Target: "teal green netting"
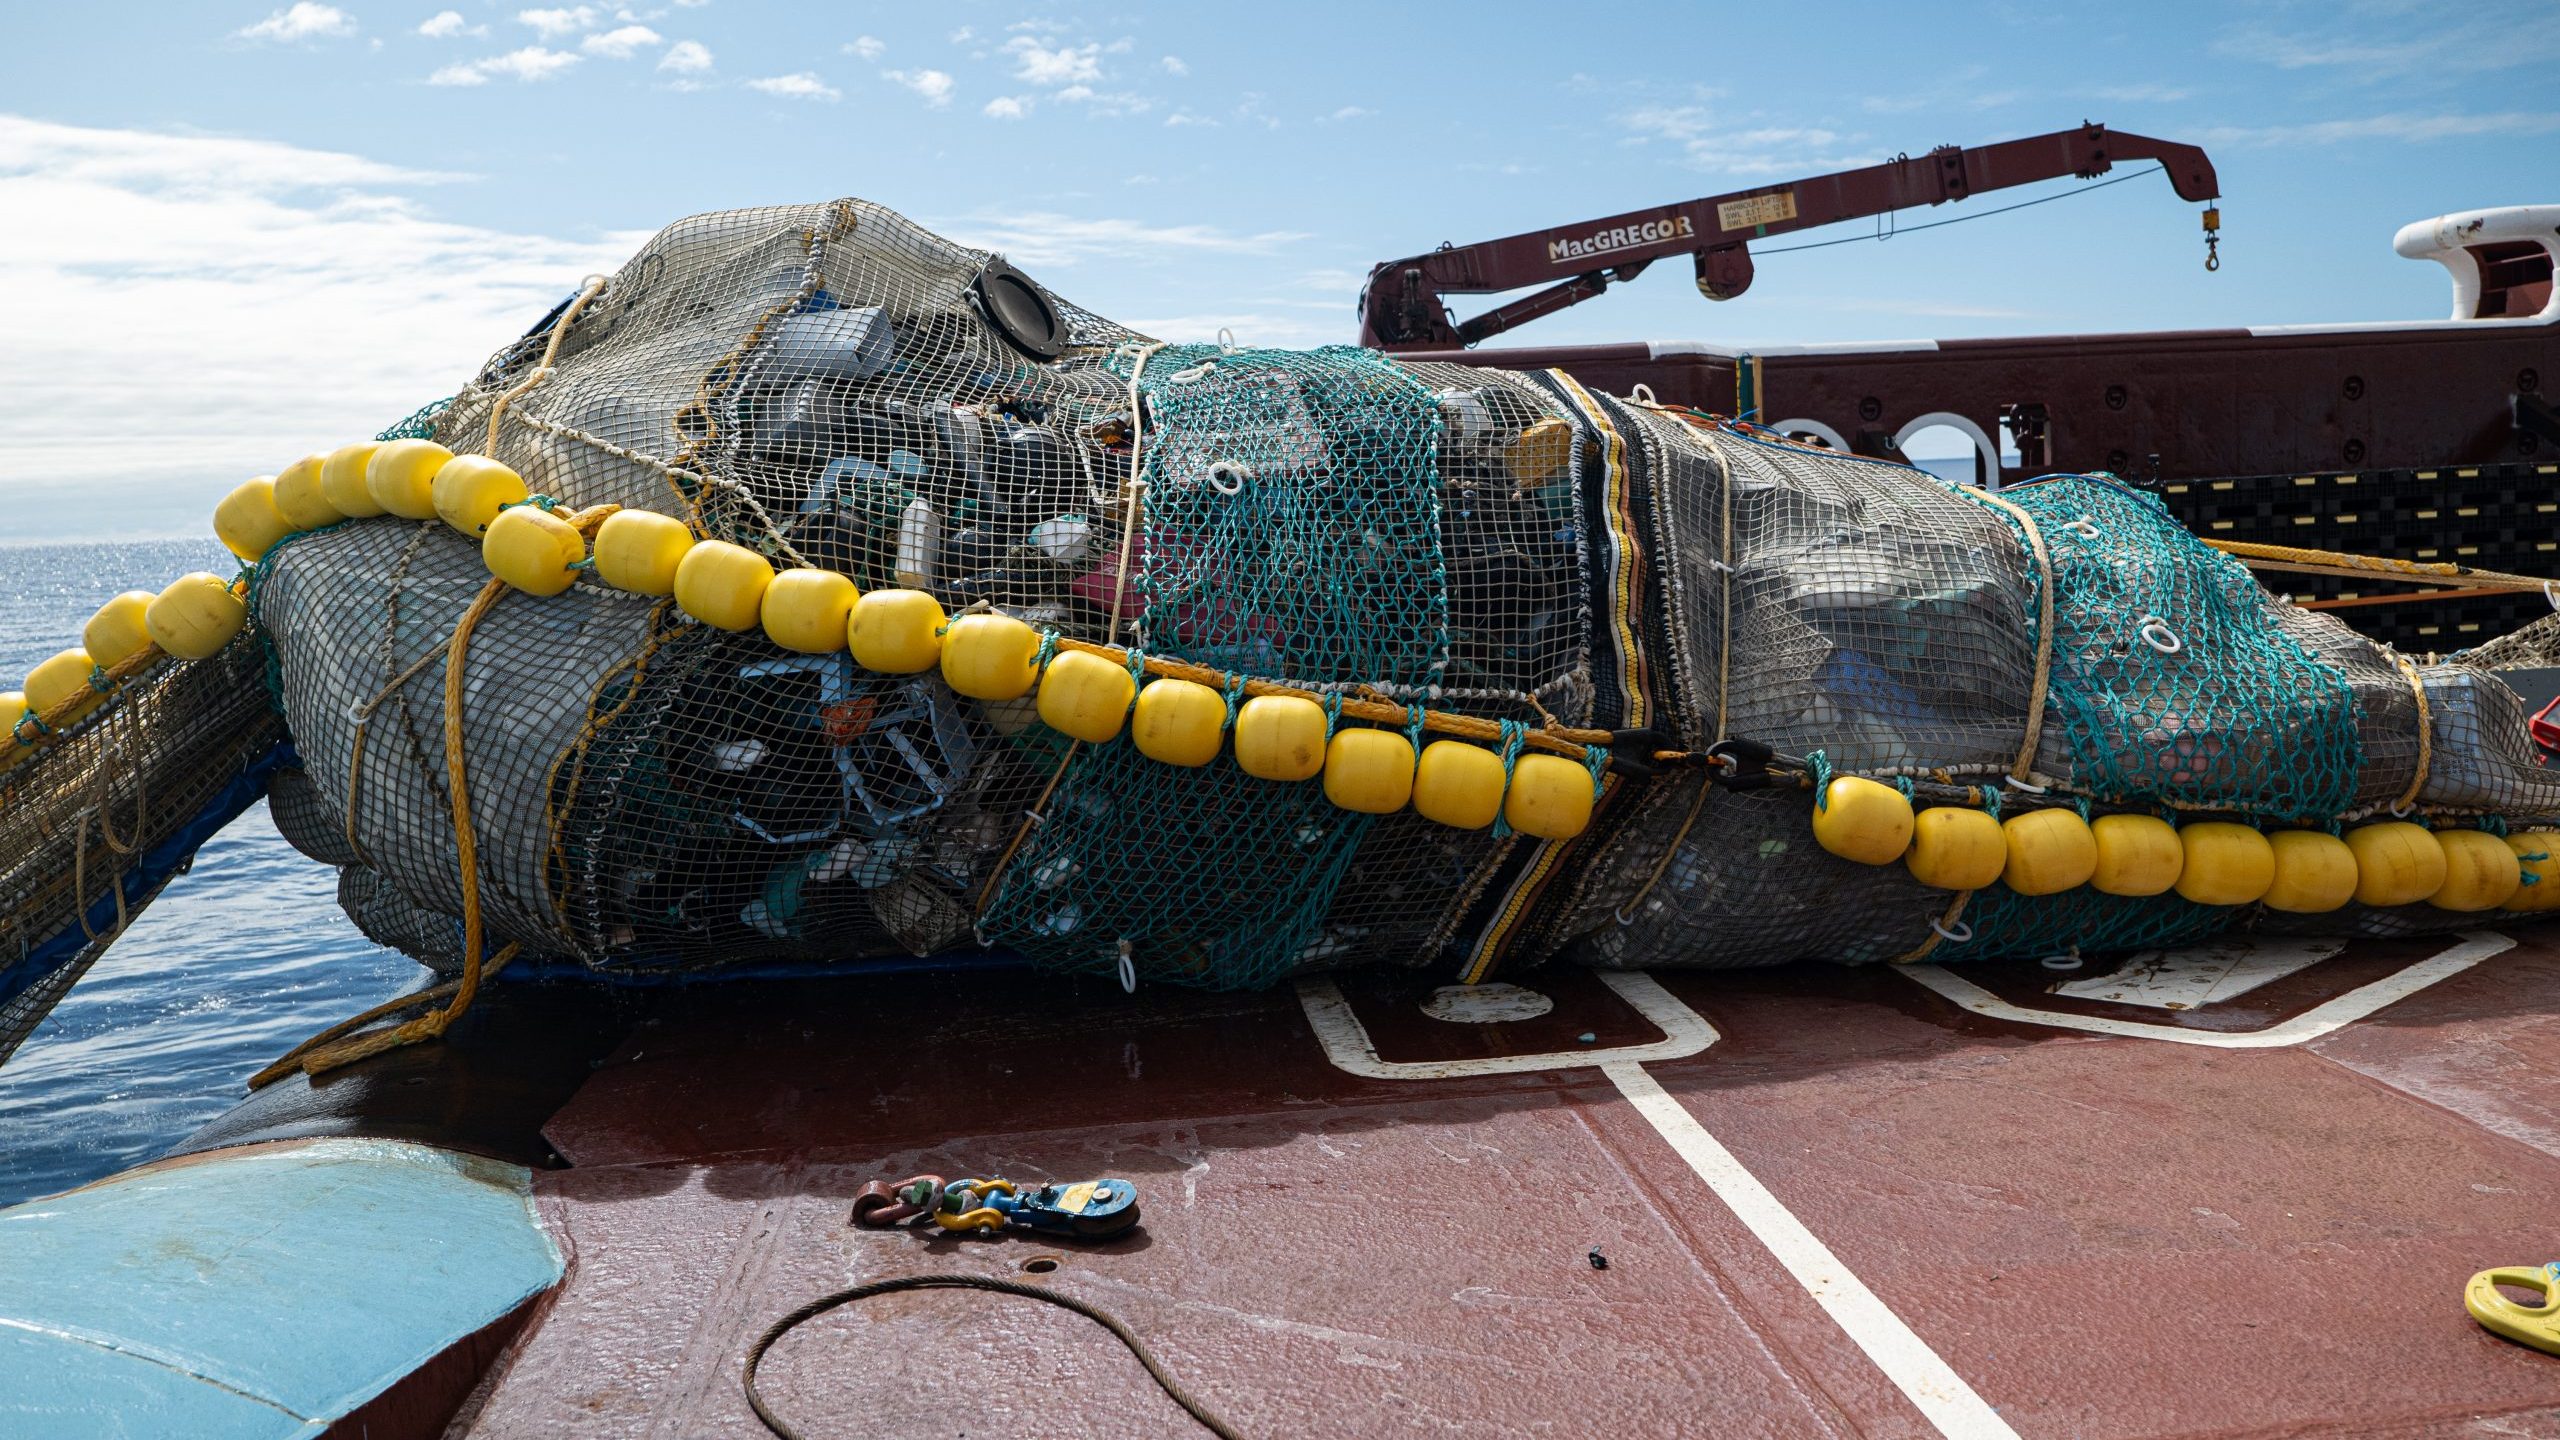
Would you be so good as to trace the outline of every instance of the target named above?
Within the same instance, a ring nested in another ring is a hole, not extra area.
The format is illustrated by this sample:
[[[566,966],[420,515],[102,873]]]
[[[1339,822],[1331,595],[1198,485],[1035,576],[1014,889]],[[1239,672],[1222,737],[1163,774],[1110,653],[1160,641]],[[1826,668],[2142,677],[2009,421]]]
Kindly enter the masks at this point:
[[[1440,416],[1430,393],[1407,373],[1364,349],[1334,346],[1312,352],[1222,351],[1217,346],[1174,346],[1148,357],[1142,385],[1148,406],[1145,477],[1149,487],[1142,556],[1134,582],[1147,646],[1206,665],[1278,680],[1431,683],[1445,666],[1449,639],[1437,465]],[[1133,361],[1123,358],[1113,368],[1125,377]]]
[[[1446,665],[1449,641],[1440,531],[1440,413],[1429,390],[1375,354],[1345,346],[1309,353],[1169,347],[1148,357],[1139,386],[1148,409],[1142,472],[1149,490],[1128,603],[1148,650],[1238,673],[1314,686],[1368,684],[1396,694],[1433,683]],[[1140,756],[1126,737],[1080,751],[981,920],[985,936],[1055,968],[1109,972],[1125,938],[1141,975],[1216,989],[1267,986],[1317,943],[1334,895],[1374,819],[1330,806],[1319,782],[1273,783],[1243,774],[1228,752],[1198,770],[1162,765]],[[1016,744],[1055,743],[1057,736],[1035,725]],[[1134,354],[1114,363],[1128,375]]]
[[[2277,820],[2326,820],[2350,808],[2362,762],[2356,701],[2345,674],[2313,657],[2273,625],[2269,597],[2244,567],[2199,542],[2153,497],[2095,477],[2060,476],[2009,489],[2002,495],[2036,518],[2053,559],[2056,627],[2047,725],[2059,725],[2071,748],[2074,789],[2116,803],[2167,803],[2243,812]]]
[[[445,397],[428,403],[393,425],[380,432],[375,438],[382,442],[411,438],[432,438],[435,419],[451,406],[454,397]]]
[[[1930,958],[1949,962],[2049,956],[2074,948],[2093,954],[2182,946],[2198,942],[2219,931],[2243,912],[2237,908],[2196,905],[2173,893],[2150,897],[2112,896],[2084,886],[2058,894],[2028,898],[1997,884],[1973,896],[1961,920],[1972,930],[1969,941],[1942,945]]]

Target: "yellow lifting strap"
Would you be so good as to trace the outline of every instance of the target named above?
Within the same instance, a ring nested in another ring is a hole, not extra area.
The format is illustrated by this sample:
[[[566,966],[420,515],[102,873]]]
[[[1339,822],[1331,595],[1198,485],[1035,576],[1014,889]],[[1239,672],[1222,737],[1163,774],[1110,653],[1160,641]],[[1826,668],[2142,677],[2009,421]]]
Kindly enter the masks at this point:
[[[2203,543],[2235,558],[2252,570],[2362,579],[2393,583],[2466,587],[2475,590],[2540,592],[2560,603],[2560,581],[2505,572],[2479,569],[2448,562],[2422,562],[2232,540],[2206,538]]]

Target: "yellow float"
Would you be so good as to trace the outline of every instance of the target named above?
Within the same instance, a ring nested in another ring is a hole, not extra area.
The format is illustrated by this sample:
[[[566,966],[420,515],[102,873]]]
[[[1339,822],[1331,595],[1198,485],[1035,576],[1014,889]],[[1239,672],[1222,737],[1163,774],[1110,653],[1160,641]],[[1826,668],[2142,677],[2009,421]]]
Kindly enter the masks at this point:
[[[534,596],[555,596],[571,588],[586,557],[586,541],[577,529],[561,518],[535,505],[518,505],[501,511],[489,522],[481,540],[485,568],[512,587]]]
[[[2007,819],[2002,826],[2006,855],[2002,881],[2013,892],[2030,897],[2055,894],[2079,887],[2093,877],[2098,857],[2092,828],[2073,810],[2047,809],[2018,814]]]
[[[1009,615],[982,612],[962,615],[948,625],[939,659],[942,676],[955,692],[972,698],[994,701],[1013,700],[1030,693],[1037,679],[1036,661],[1041,639],[1030,625]]]
[[[445,462],[435,473],[430,489],[435,516],[464,536],[477,539],[505,508],[525,501],[531,493],[522,477],[511,468],[481,455],[458,455]]]
[[[27,676],[22,692],[31,713],[57,728],[73,723],[91,711],[106,698],[90,683],[95,664],[84,649],[75,648],[61,651],[36,666]]]
[[[100,668],[111,670],[138,655],[152,644],[144,618],[155,596],[152,592],[138,590],[121,593],[103,604],[84,625],[81,644]]]
[[[1041,719],[1052,728],[1075,739],[1094,744],[1105,743],[1120,734],[1136,694],[1136,684],[1127,667],[1082,651],[1066,651],[1053,657],[1039,680],[1036,708]]]
[[[2433,907],[2458,913],[2475,913],[2505,906],[2521,887],[2521,866],[2517,853],[2503,838],[2477,830],[2447,830],[2433,836],[2446,857],[2446,878],[2427,899]]]
[[[207,572],[192,572],[169,584],[146,607],[144,621],[151,640],[166,652],[185,660],[207,659],[223,650],[246,624],[246,605],[227,582]]]
[[[1502,762],[1496,754],[1480,746],[1454,740],[1437,740],[1426,746],[1417,761],[1412,802],[1418,812],[1437,823],[1465,830],[1486,829],[1501,814],[1506,785]]]
[[[756,629],[761,620],[763,595],[776,575],[770,562],[755,552],[728,542],[707,539],[689,548],[677,567],[671,591],[680,609],[700,622],[735,634]]]
[[[2445,852],[2426,827],[2403,821],[2388,821],[2350,829],[2343,838],[2358,862],[2359,878],[2353,898],[2362,905],[2387,907],[2411,904],[2427,899],[2443,886],[2446,876]]]
[[[593,548],[596,574],[604,583],[626,592],[664,597],[674,594],[676,571],[696,539],[684,521],[646,510],[623,509],[605,519],[596,532]]]
[[[2320,831],[2286,830],[2268,836],[2275,864],[2274,878],[2262,900],[2269,909],[2289,913],[2315,914],[2336,911],[2353,899],[2360,872],[2353,851],[2339,838]]]
[[[1365,814],[1389,814],[1405,808],[1413,793],[1417,758],[1411,742],[1400,733],[1380,729],[1352,728],[1338,731],[1327,747],[1323,776],[1326,799],[1339,808]]]
[[[297,532],[316,530],[348,518],[329,503],[321,488],[321,478],[326,456],[312,454],[299,459],[278,472],[275,478],[275,499],[278,510]]]
[[[1546,753],[1521,756],[1514,764],[1511,783],[1504,801],[1504,817],[1513,830],[1542,840],[1559,841],[1572,839],[1588,827],[1595,799],[1591,773],[1582,763]]]
[[[1322,771],[1326,750],[1326,718],[1322,706],[1310,699],[1294,696],[1263,696],[1249,699],[1239,708],[1233,741],[1237,763],[1247,774],[1272,781],[1304,781]]]
[[[1925,887],[1967,891],[1980,889],[1999,879],[2008,864],[2007,840],[1999,822],[1983,811],[1959,807],[1929,807],[1916,814],[1912,842],[1904,857],[1906,868]]]
[[[1894,787],[1861,777],[1845,776],[1831,780],[1812,816],[1812,829],[1817,843],[1833,855],[1862,864],[1886,865],[1902,857],[1913,835],[1914,813],[1908,800]]]
[[[7,727],[5,732],[0,732],[0,771],[4,771],[34,753],[31,726],[23,736],[19,731],[29,713],[23,693],[18,691],[0,691],[0,723]]]
[[[2186,855],[2175,892],[2195,904],[2226,907],[2252,903],[2265,896],[2275,880],[2274,851],[2266,836],[2254,827],[2237,823],[2208,821],[2189,824],[2178,832]]]
[[[247,563],[256,564],[272,547],[293,533],[293,528],[276,506],[274,477],[257,477],[234,488],[217,504],[214,514],[215,535],[234,556]]]
[[[367,492],[384,513],[412,520],[438,519],[433,496],[433,480],[442,467],[455,456],[438,443],[420,438],[406,438],[380,444],[367,463],[365,478]]]
[[[2506,842],[2519,861],[2519,888],[2502,908],[2519,912],[2539,912],[2560,908],[2560,831],[2543,829],[2518,832],[2506,837]]]
[[[332,508],[348,518],[368,518],[383,515],[386,509],[370,490],[368,476],[370,462],[382,446],[381,442],[363,441],[342,446],[330,453],[321,466],[319,484],[321,495]]]
[[[2097,858],[2090,881],[2092,888],[2109,895],[2144,897],[2166,893],[2174,886],[2184,866],[2185,852],[2174,826],[2155,816],[2120,814],[2099,817],[2090,825]]]
[[[929,593],[909,588],[864,592],[855,603],[849,618],[848,637],[854,660],[865,669],[886,674],[913,674],[933,670],[939,663],[947,618],[941,604]]]
[[[1224,743],[1225,701],[1216,689],[1188,680],[1165,678],[1153,681],[1138,692],[1130,724],[1133,741],[1142,754],[1161,763],[1188,768],[1207,765],[1217,757]]]
[[[805,654],[830,654],[844,650],[849,642],[849,621],[859,594],[852,581],[839,573],[817,568],[796,568],[780,572],[765,589],[760,604],[760,619],[766,635],[782,648]]]

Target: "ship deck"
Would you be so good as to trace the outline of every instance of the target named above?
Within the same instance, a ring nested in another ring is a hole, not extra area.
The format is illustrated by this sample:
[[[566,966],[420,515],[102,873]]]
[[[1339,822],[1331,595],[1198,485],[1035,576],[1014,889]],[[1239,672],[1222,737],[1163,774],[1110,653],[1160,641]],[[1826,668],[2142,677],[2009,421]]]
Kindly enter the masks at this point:
[[[558,1159],[532,1179],[536,1212],[568,1257],[566,1279],[532,1304],[452,1422],[453,1435],[761,1435],[739,1387],[743,1354],[769,1321],[830,1290],[899,1275],[970,1273],[1045,1284],[1119,1316],[1184,1384],[1246,1435],[2560,1435],[2560,1362],[2475,1327],[2460,1299],[2473,1271],[2560,1255],[2560,950],[2530,930],[2414,940],[2240,945],[2090,980],[2023,966],[1608,975],[1550,969],[1426,1014],[1429,977],[1360,975],[1247,997],[992,974],[711,987],[656,993],[596,1035],[592,1070],[552,1082],[568,1096],[539,1127]],[[762,1372],[768,1402],[807,1433],[1199,1434],[1103,1329],[1072,1313],[997,1294],[936,1291],[895,1294],[809,1322],[776,1345]],[[923,1171],[1036,1179],[1122,1175],[1142,1192],[1141,1229],[1109,1244],[850,1228],[847,1208],[863,1182]]]

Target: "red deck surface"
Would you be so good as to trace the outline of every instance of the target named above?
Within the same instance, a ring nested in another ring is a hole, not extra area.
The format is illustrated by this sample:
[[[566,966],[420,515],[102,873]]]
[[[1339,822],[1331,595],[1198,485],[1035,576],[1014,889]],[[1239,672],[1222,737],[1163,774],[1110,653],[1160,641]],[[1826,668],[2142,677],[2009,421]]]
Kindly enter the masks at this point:
[[[547,1128],[574,1168],[537,1179],[544,1214],[573,1256],[570,1276],[455,1426],[467,1435],[762,1435],[738,1389],[743,1352],[769,1320],[830,1289],[895,1275],[963,1271],[1020,1278],[1027,1260],[1061,1257],[1042,1281],[1115,1312],[1201,1397],[1248,1435],[1935,1435],[1876,1348],[1838,1320],[1659,1128],[1585,1054],[1662,1037],[1594,976],[1558,972],[1520,977],[1558,1002],[1547,1017],[1484,1027],[1422,1018],[1427,982],[1344,982],[1381,1057],[1393,1063],[1563,1051],[1565,1069],[1441,1079],[1361,1079],[1334,1064],[1295,996],[1212,997],[988,977],[674,994]],[[2239,1050],[1988,1020],[1883,968],[1658,977],[1719,1034],[1704,1052],[1642,1068],[1980,1400],[1938,1413],[1950,1433],[2088,1436],[2315,1434],[2560,1436],[2560,1362],[2479,1331],[2459,1301],[2473,1270],[2560,1257],[2560,958],[2526,932],[2525,942],[2304,1044]],[[1199,1434],[1102,1329],[1070,1313],[1000,1296],[951,1291],[891,1296],[811,1323],[776,1348],[763,1370],[768,1399],[810,1434]],[[923,1170],[1035,1178],[1125,1175],[1142,1190],[1143,1231],[1108,1246],[851,1230],[845,1214],[861,1182]],[[2363,946],[2229,1003],[2182,1012],[2050,999],[2034,966],[1964,973],[2014,1003],[2204,1032],[2257,1029],[2447,949],[2452,939]]]

